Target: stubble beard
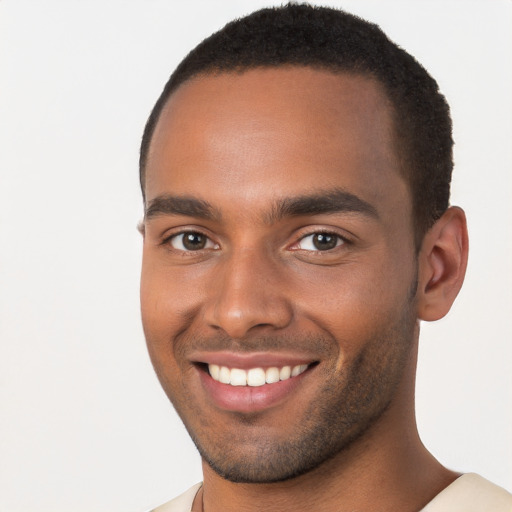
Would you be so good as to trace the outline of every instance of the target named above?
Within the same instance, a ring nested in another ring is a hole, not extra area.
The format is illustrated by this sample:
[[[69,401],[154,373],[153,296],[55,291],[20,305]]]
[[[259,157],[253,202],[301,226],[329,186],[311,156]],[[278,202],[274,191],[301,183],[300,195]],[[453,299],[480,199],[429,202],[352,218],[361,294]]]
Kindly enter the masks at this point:
[[[182,414],[180,403],[174,404],[203,460],[221,477],[234,483],[272,483],[285,481],[307,473],[333,458],[351,446],[379,421],[392,402],[404,373],[415,340],[416,321],[411,300],[402,311],[402,316],[384,332],[374,336],[365,344],[365,348],[348,368],[344,369],[341,376],[327,380],[320,394],[321,399],[311,403],[300,419],[300,425],[286,438],[273,436],[269,429],[257,429],[258,435],[254,435],[253,428],[258,426],[259,413],[232,415],[239,428],[227,436],[208,428],[206,418],[203,423],[204,428],[197,428],[188,420],[189,414]],[[318,338],[307,342],[325,347],[338,341],[326,338]]]

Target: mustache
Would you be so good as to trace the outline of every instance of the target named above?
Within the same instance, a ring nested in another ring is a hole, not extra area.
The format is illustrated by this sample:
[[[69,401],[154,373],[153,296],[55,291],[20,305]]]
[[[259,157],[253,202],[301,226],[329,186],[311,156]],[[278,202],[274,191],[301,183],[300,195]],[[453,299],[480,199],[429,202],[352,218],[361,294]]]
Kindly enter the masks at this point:
[[[226,334],[221,332],[209,336],[199,335],[188,332],[183,332],[175,337],[173,343],[176,356],[186,358],[188,354],[197,351],[246,353],[261,352],[295,352],[312,353],[318,356],[332,354],[333,350],[338,350],[338,343],[333,337],[318,333],[310,334],[303,332],[292,334],[256,334],[237,339],[232,338]]]

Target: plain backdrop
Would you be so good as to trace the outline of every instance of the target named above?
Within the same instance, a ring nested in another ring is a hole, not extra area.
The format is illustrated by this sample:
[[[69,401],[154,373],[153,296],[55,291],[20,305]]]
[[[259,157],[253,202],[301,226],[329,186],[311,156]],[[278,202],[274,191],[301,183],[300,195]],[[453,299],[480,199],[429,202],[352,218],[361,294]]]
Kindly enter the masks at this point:
[[[178,494],[201,478],[199,457],[155,378],[146,352],[140,323],[138,289],[142,241],[135,228],[142,214],[137,172],[138,145],[145,120],[165,81],[180,59],[199,41],[235,17],[276,1],[66,0],[2,0],[0,10],[0,511],[142,512]],[[392,39],[416,56],[437,79],[452,108],[456,146],[452,203],[465,207],[470,225],[471,253],[466,283],[449,317],[422,327],[417,393],[418,422],[423,441],[444,465],[460,471],[474,471],[512,490],[512,239],[511,118],[512,62],[511,39],[512,3],[508,1],[381,1],[349,0],[323,2],[342,7],[380,24]]]

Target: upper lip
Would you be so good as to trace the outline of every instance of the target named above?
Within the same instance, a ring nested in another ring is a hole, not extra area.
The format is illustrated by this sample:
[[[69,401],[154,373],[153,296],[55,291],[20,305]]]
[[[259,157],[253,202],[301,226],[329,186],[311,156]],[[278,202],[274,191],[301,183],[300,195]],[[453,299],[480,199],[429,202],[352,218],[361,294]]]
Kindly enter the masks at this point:
[[[231,368],[248,369],[259,367],[267,368],[272,367],[294,366],[304,364],[310,364],[316,361],[313,357],[302,354],[298,354],[279,352],[252,352],[248,353],[227,351],[198,351],[189,355],[189,360],[197,364],[214,364]]]

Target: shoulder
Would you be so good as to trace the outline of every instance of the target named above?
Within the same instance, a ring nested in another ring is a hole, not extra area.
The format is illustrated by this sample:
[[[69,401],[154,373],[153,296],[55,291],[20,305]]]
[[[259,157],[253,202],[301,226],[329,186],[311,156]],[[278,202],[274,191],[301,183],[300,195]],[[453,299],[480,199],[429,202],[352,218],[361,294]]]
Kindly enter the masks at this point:
[[[461,476],[434,498],[421,512],[512,512],[512,495],[504,489],[473,473],[469,473]]]
[[[161,505],[150,511],[151,512],[190,512],[192,507],[193,501],[196,495],[202,484],[203,483],[198,483],[186,491],[182,494],[170,501]]]

